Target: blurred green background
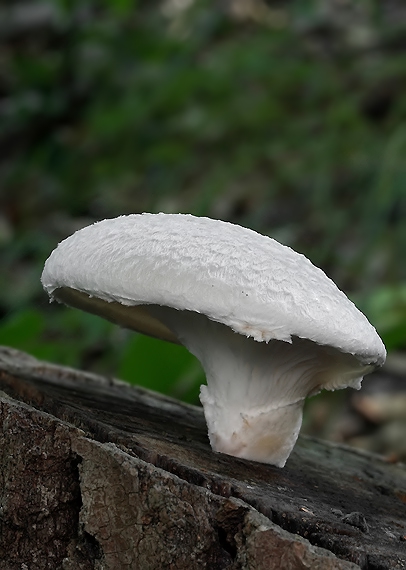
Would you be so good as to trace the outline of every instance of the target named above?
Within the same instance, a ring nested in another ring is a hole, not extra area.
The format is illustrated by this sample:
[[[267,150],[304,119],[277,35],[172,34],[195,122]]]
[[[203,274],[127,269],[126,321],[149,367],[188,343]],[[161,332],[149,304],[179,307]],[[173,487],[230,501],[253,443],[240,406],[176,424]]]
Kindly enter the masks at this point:
[[[229,0],[219,3],[196,0],[168,0],[141,2],[126,0],[31,0],[7,0],[0,6],[0,292],[0,341],[48,360],[113,375],[196,403],[203,372],[186,350],[122,330],[91,315],[49,303],[39,284],[43,263],[57,243],[75,230],[98,219],[142,211],[186,212],[232,221],[265,233],[301,252],[326,271],[370,318],[391,352],[406,349],[406,95],[406,7],[395,1],[291,1]]]

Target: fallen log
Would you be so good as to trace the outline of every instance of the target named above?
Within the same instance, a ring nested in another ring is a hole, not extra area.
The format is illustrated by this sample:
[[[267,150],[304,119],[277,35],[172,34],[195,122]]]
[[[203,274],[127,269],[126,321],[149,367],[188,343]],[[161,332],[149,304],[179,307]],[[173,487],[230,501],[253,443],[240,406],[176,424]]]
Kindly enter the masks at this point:
[[[0,514],[0,568],[7,570],[34,570],[192,569],[263,570],[267,569],[380,570],[406,568],[406,473],[404,465],[387,463],[381,457],[302,435],[284,470],[211,452],[201,409],[112,379],[47,363],[10,348],[0,346],[0,455],[1,459]]]

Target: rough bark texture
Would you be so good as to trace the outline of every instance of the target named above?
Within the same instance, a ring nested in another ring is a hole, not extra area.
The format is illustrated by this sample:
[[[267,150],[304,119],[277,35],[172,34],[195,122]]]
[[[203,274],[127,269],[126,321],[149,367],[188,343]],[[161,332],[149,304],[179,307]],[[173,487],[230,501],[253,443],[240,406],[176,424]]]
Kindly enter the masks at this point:
[[[302,437],[284,470],[213,453],[209,447],[202,410],[116,381],[38,361],[22,353],[0,347],[0,567],[6,570],[33,570],[188,569],[263,570],[267,569],[378,570],[406,568],[406,474],[403,466],[385,463],[381,458],[324,442]]]

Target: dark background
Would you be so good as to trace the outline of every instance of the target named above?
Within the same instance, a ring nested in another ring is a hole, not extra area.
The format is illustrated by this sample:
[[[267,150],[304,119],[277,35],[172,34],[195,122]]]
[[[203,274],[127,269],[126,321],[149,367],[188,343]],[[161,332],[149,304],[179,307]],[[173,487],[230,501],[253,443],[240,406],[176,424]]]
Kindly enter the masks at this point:
[[[406,346],[406,7],[403,1],[293,1],[289,2],[169,0],[144,2],[71,0],[35,1],[3,0],[0,9],[0,276],[0,341],[49,360],[117,376],[196,403],[202,372],[185,350],[124,331],[90,315],[48,303],[39,281],[43,263],[58,242],[77,229],[99,219],[135,212],[188,212],[233,221],[269,235],[307,255],[317,265],[323,268],[369,317],[386,343],[390,356],[402,357]],[[306,417],[309,430],[320,434],[322,421],[346,396],[329,394],[324,400],[315,399],[313,414]],[[335,439],[354,441],[336,427]],[[371,428],[369,416],[361,429]]]

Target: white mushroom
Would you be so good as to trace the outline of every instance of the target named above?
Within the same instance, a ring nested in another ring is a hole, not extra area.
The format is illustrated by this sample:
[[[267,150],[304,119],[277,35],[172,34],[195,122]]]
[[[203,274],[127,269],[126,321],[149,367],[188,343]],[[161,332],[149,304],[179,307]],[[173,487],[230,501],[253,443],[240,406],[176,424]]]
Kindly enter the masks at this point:
[[[42,276],[43,286],[52,299],[98,314],[123,326],[163,339],[182,344],[200,360],[207,377],[207,386],[202,386],[200,398],[204,408],[211,446],[215,451],[279,466],[284,465],[296,441],[302,421],[302,409],[305,398],[323,389],[332,390],[347,387],[360,388],[362,376],[385,361],[386,352],[382,341],[368,320],[325,274],[302,255],[270,238],[245,228],[222,221],[179,214],[142,214],[101,221],[80,230],[59,244],[47,260]]]

